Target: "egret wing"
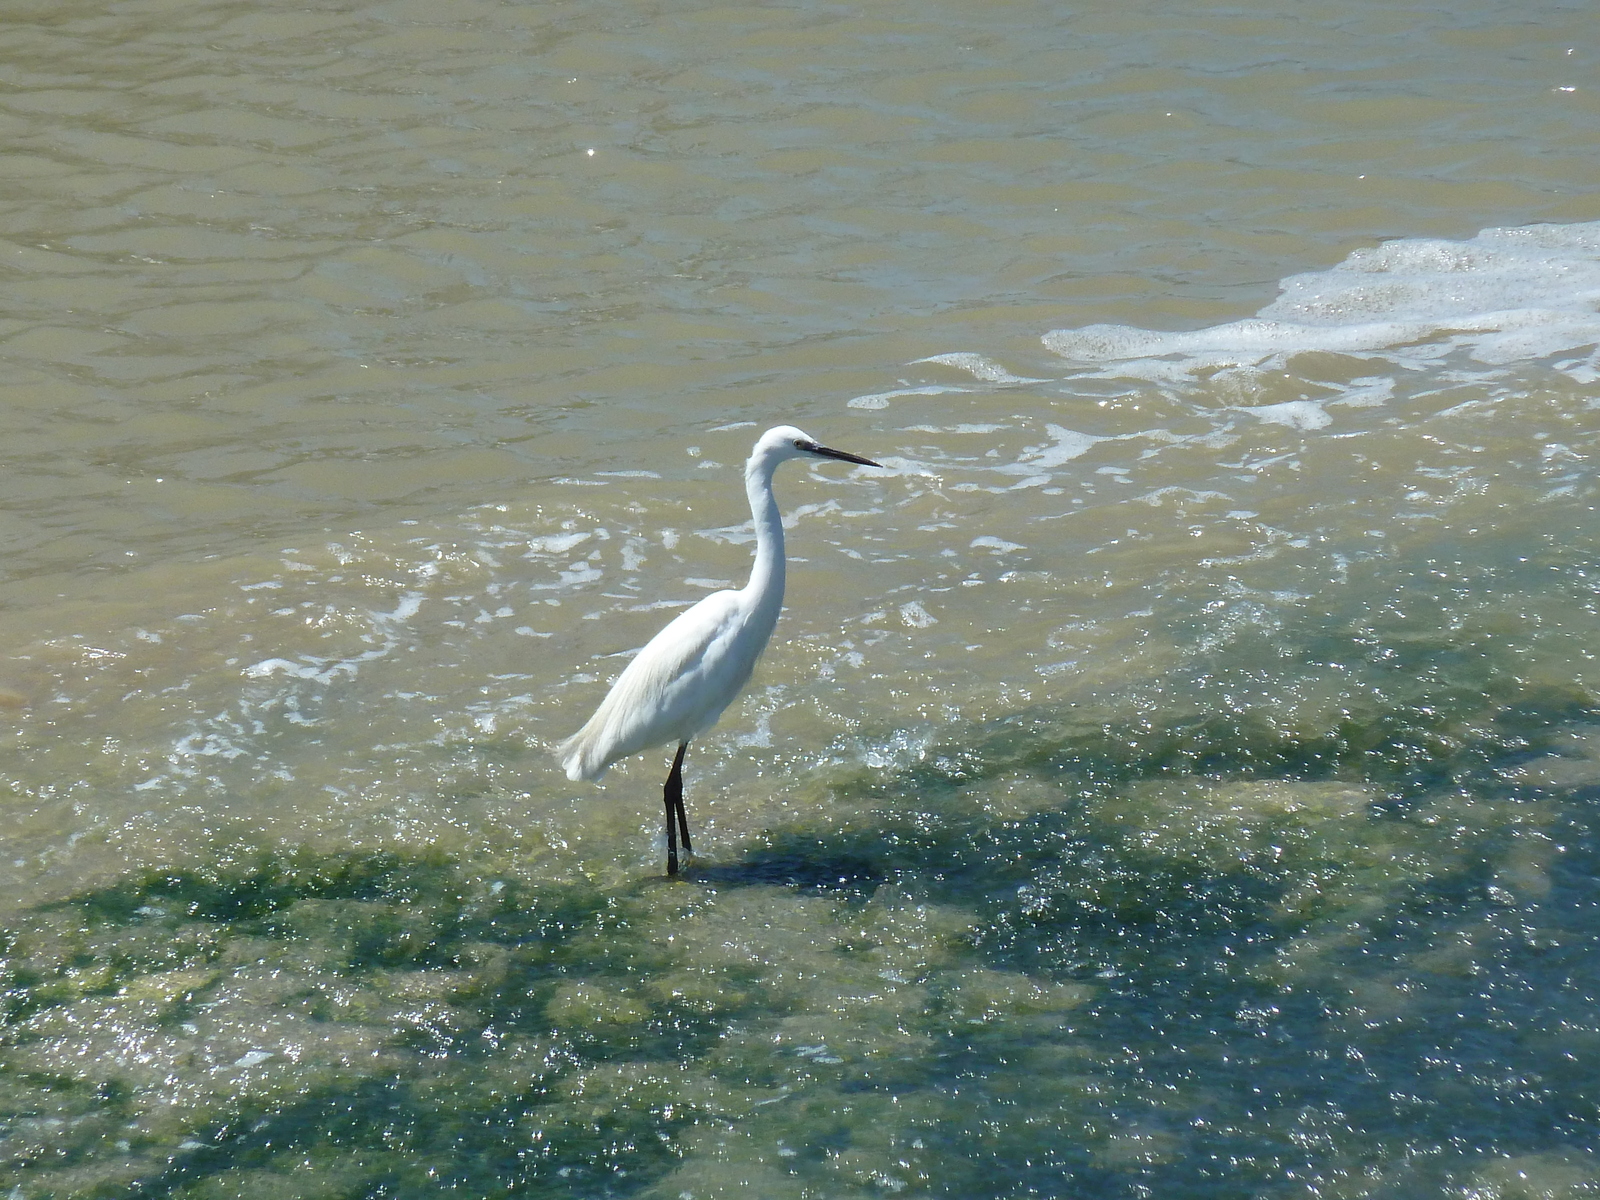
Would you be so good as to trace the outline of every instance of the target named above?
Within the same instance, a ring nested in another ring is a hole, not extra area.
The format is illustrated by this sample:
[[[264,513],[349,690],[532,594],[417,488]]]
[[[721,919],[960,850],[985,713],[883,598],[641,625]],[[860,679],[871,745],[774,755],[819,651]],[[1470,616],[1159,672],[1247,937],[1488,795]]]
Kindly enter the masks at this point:
[[[744,664],[737,648],[747,615],[739,592],[722,590],[707,597],[666,625],[629,663],[589,721],[557,750],[570,779],[598,779],[615,760],[672,738],[686,739],[713,722],[747,680],[755,657]]]

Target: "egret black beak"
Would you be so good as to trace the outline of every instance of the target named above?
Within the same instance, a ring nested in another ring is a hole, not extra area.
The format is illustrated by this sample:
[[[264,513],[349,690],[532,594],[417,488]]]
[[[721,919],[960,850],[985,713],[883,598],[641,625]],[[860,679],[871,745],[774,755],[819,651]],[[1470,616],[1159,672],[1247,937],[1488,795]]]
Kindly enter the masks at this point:
[[[816,442],[796,442],[798,448],[808,453],[824,457],[831,458],[856,464],[881,468],[881,464],[869,459],[843,451],[823,446]]]

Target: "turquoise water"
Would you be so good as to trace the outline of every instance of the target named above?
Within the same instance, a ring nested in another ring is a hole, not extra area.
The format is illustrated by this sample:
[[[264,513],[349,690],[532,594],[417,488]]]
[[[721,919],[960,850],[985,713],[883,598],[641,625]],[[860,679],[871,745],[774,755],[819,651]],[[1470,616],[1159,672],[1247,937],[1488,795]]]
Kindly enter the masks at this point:
[[[1328,7],[776,6],[342,3],[307,11],[145,2],[20,9],[0,53],[0,122],[14,145],[0,215],[8,421],[0,483],[0,1196],[46,1198],[821,1197],[1359,1197],[1568,1200],[1599,1194],[1600,599],[1594,462],[1600,453],[1600,262],[1590,13],[1578,6]],[[791,552],[788,610],[749,690],[688,756],[688,811],[698,856],[677,881],[661,876],[661,752],[620,764],[600,786],[567,783],[549,754],[671,613],[749,570],[740,463],[760,429],[782,420],[885,468],[789,467],[776,480]]]

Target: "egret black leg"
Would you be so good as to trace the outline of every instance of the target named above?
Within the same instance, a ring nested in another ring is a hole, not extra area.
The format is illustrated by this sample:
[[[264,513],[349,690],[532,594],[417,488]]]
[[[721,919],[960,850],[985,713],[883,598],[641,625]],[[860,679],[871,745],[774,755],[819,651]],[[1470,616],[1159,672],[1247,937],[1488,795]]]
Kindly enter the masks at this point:
[[[687,742],[680,744],[664,788],[665,826],[667,846],[667,875],[675,875],[678,871],[677,836],[679,824],[684,828],[684,845],[686,853],[690,850],[683,808],[682,762],[687,748]]]
[[[692,854],[692,847],[687,822],[681,779],[681,766],[689,743],[685,742],[680,744],[675,760],[675,769],[679,775],[679,786],[677,792],[677,820],[683,849],[686,854]]]

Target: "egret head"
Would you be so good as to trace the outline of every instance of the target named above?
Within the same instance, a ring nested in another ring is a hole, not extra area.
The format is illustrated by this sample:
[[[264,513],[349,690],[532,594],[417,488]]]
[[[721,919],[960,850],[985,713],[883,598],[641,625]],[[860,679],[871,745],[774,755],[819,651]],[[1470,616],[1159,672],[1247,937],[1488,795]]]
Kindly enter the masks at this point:
[[[756,443],[749,460],[749,469],[764,468],[770,470],[787,459],[801,457],[816,457],[839,460],[856,464],[877,467],[881,465],[871,460],[843,451],[824,446],[796,427],[785,425],[767,430]]]

